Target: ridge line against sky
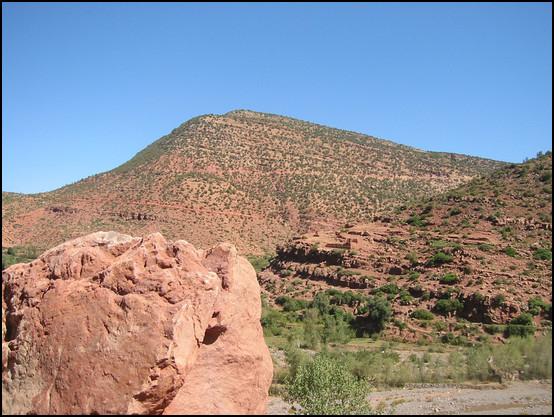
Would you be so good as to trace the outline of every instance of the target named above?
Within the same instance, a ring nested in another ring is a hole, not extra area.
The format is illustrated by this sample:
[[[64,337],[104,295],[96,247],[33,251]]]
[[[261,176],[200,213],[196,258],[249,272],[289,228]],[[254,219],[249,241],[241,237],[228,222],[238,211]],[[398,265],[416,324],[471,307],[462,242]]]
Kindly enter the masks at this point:
[[[241,109],[276,114],[339,129],[357,132],[427,151],[450,152],[516,163],[552,149],[552,2],[521,3],[66,3],[2,3],[2,191],[25,193],[45,192],[115,168],[132,158],[139,151],[193,117]]]

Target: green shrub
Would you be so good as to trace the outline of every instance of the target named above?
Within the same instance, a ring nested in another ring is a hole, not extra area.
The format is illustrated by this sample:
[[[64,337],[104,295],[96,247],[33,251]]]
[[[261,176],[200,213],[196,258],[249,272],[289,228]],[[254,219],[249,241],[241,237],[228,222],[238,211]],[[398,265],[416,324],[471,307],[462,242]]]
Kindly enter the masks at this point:
[[[366,398],[369,393],[369,386],[366,381],[360,380],[350,373],[346,366],[329,355],[321,352],[310,361],[299,366],[294,376],[286,385],[287,393],[285,400],[292,402],[297,402],[302,408],[302,413],[313,415],[337,415],[360,414],[374,414]]]
[[[462,310],[463,309],[463,305],[459,300],[455,299],[439,299],[435,305],[435,309],[440,313],[445,315],[451,313]]]
[[[399,293],[400,291],[396,283],[390,283],[382,286],[377,289],[376,288],[376,292],[382,292],[387,294],[391,294],[395,295]]]
[[[434,319],[434,315],[429,310],[425,309],[419,309],[414,311],[411,315],[412,318],[423,320],[432,320]]]
[[[423,225],[423,222],[419,215],[412,215],[408,220],[407,218],[406,223],[410,225],[415,227],[419,227]]]
[[[290,300],[290,298],[289,296],[281,295],[277,297],[276,296],[275,303],[279,305],[284,305],[286,301]]]
[[[342,292],[339,290],[334,288],[330,288],[325,291],[325,293],[329,296],[342,295]]]
[[[534,256],[533,254],[534,259],[541,260],[551,260],[552,258],[552,254],[551,250],[543,248],[538,248],[534,250]]]
[[[399,296],[401,305],[409,305],[412,301],[414,297],[410,295],[410,294],[408,291],[404,290],[400,292]]]
[[[517,253],[515,249],[509,246],[502,249],[502,251],[508,255],[512,257],[515,257],[516,253]]]
[[[511,339],[509,343],[516,343],[525,359],[524,371],[520,373],[520,379],[526,380],[533,379],[552,379],[552,334],[551,332],[546,335],[534,338],[518,339],[520,338]]]
[[[483,327],[484,331],[489,334],[496,334],[503,333],[505,329],[505,325],[493,324],[484,324]]]
[[[506,298],[504,294],[498,294],[493,298],[492,302],[493,306],[500,306],[504,303]]]
[[[448,287],[444,289],[440,295],[440,298],[448,299],[452,297],[453,295],[458,294],[461,290],[458,288]]]
[[[419,259],[417,253],[413,252],[409,252],[405,257],[406,260],[410,261],[412,267],[418,265],[419,261]]]
[[[506,325],[504,332],[504,337],[508,338],[516,336],[517,337],[526,337],[531,336],[536,332],[536,328],[530,325],[524,325],[510,323]]]
[[[337,277],[346,276],[361,275],[361,272],[347,269],[342,269],[337,272]]]
[[[492,348],[488,345],[485,344],[465,350],[466,360],[466,375],[469,380],[488,381],[494,376],[489,362],[492,352]]]
[[[462,211],[459,207],[455,207],[450,210],[450,216],[453,216],[461,213]]]
[[[313,244],[310,248],[309,255],[314,256],[315,254],[316,256],[319,251],[319,244],[317,243],[315,244]]]
[[[423,295],[424,291],[424,287],[420,284],[414,286],[409,288],[410,293],[414,296],[416,297],[420,297]]]
[[[267,253],[266,255],[261,257],[257,256],[248,256],[248,259],[258,274],[260,272],[268,266],[269,266],[270,262],[270,261],[273,256],[272,254]]]
[[[293,378],[296,374],[299,369],[304,366],[312,360],[311,355],[303,350],[297,347],[292,346],[288,346],[285,350],[285,358],[289,366],[289,378]]]
[[[410,271],[408,275],[409,280],[415,282],[418,280],[420,273],[416,271]]]
[[[524,313],[516,317],[510,321],[511,324],[522,325],[532,325],[533,323],[533,316],[529,313]]]
[[[439,251],[429,260],[429,264],[430,266],[439,265],[445,263],[450,262],[454,259],[453,258],[450,254],[445,253],[441,251]]]
[[[538,295],[537,297],[533,298],[528,301],[529,311],[535,311],[539,310],[540,311],[536,314],[542,314],[547,319],[551,320],[552,318],[552,305],[553,304],[544,302]]]
[[[481,302],[485,299],[485,296],[479,292],[477,290],[473,295],[473,297],[476,301]]]
[[[312,301],[309,303],[309,307],[317,309],[317,310],[321,316],[327,315],[331,307],[330,304],[330,299],[328,295],[320,292],[320,293],[316,294]]]
[[[540,307],[537,306],[530,308],[528,311],[531,315],[536,316],[540,315],[542,310],[541,309]]]
[[[478,249],[480,249],[482,251],[487,252],[495,248],[494,247],[493,245],[483,243],[478,245]]]
[[[438,281],[442,284],[445,284],[450,285],[458,283],[460,281],[459,277],[455,274],[451,273],[447,273]]]
[[[296,311],[301,310],[307,308],[309,304],[307,300],[301,299],[290,298],[283,303],[283,310],[286,311]]]
[[[401,329],[405,329],[409,326],[406,323],[399,319],[394,318],[390,321],[392,321],[394,325]]]

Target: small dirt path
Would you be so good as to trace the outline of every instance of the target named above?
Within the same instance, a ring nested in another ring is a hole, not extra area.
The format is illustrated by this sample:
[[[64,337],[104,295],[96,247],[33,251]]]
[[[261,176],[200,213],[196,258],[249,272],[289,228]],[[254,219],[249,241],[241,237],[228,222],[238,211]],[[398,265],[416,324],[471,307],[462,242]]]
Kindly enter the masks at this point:
[[[393,408],[392,415],[538,415],[552,415],[552,380],[547,381],[515,381],[502,384],[490,384],[469,386],[436,384],[421,386],[411,386],[406,388],[372,392],[369,397],[370,402],[373,407],[384,405],[386,410]],[[267,415],[281,415],[290,414],[291,404],[286,403],[280,397],[270,397],[268,405]]]

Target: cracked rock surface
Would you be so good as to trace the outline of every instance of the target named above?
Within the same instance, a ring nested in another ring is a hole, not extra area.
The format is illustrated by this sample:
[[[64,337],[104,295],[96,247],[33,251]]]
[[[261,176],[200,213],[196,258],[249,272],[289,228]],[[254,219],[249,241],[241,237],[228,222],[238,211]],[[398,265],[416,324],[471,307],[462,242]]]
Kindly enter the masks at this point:
[[[183,240],[168,243],[159,232],[140,238],[112,232],[99,232],[60,244],[29,264],[16,264],[2,272],[2,414],[262,414],[266,412],[273,367],[259,320],[261,314],[260,291],[253,266],[237,254],[234,245],[223,243],[203,252]]]

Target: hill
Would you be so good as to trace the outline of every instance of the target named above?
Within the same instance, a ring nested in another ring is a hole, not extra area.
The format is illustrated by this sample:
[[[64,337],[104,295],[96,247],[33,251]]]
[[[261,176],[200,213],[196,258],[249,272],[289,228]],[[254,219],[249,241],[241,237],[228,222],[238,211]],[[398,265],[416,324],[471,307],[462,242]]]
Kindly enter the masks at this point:
[[[206,115],[193,118],[139,152],[135,157],[113,170],[93,176],[50,192],[28,195],[2,192],[2,238],[4,247],[33,245],[42,249],[50,248],[67,240],[93,232],[111,230],[133,235],[142,235],[160,231],[167,239],[185,239],[200,247],[207,247],[221,241],[232,241],[242,254],[263,254],[297,233],[325,226],[368,221],[404,202],[445,191],[506,165],[504,162],[457,154],[423,151],[367,135],[324,126],[277,115],[238,110],[222,115]]]
[[[378,217],[373,222],[344,224],[341,228],[327,228],[296,237],[278,248],[277,255],[259,276],[268,306],[281,310],[299,312],[305,307],[327,305],[326,309],[339,317],[337,307],[354,316],[358,333],[372,330],[371,310],[378,311],[380,307],[367,305],[379,298],[390,304],[390,321],[385,322],[387,336],[400,341],[436,341],[446,337],[456,341],[476,341],[490,333],[501,338],[508,333],[551,329],[552,273],[552,153],[548,152],[522,164],[512,164],[442,194],[401,205],[391,215]]]

